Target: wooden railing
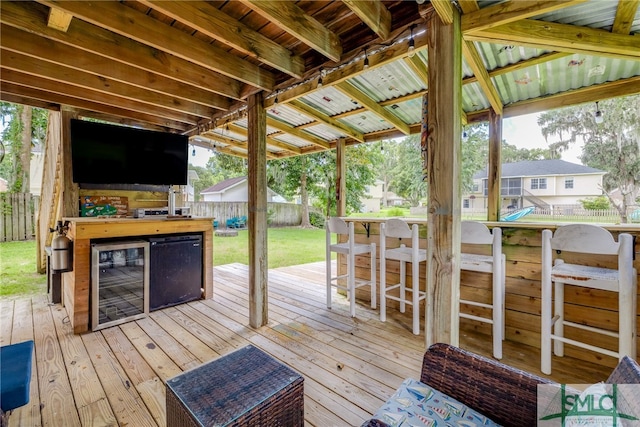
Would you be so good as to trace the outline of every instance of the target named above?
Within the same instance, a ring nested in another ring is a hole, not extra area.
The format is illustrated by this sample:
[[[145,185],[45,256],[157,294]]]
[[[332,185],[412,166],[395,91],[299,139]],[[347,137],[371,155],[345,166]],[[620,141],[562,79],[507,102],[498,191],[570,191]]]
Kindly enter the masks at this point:
[[[0,194],[0,241],[7,241],[30,240],[35,238],[35,216],[38,211],[40,198],[29,193],[10,193],[4,192]]]

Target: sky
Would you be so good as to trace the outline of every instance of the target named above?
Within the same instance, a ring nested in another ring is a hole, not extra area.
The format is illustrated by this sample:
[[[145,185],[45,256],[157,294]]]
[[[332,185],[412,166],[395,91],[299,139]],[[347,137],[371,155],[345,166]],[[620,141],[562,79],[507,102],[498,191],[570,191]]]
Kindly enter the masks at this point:
[[[547,148],[548,144],[545,140],[537,123],[538,113],[533,113],[503,120],[503,138],[506,142],[519,148]],[[582,164],[578,157],[581,155],[582,147],[579,143],[571,145],[570,149],[562,153],[562,160],[578,164]],[[557,138],[550,138],[549,142],[557,141]]]
[[[533,114],[525,115],[504,119],[503,124],[503,138],[506,142],[519,148],[547,148],[548,145],[543,136],[537,123],[538,112]],[[196,152],[196,156],[192,156],[191,152],[194,146],[190,146],[189,161],[192,165],[205,167],[207,162],[211,155],[211,151],[200,147],[195,147]],[[578,144],[574,144],[571,148],[562,154],[562,159],[571,163],[582,164],[578,158],[583,148]],[[550,142],[555,140],[550,138]]]

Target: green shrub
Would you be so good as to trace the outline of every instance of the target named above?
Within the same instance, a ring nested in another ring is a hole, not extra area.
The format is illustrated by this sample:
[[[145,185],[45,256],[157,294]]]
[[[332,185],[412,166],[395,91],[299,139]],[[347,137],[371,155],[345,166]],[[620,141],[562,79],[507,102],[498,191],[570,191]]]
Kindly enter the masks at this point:
[[[404,216],[404,211],[402,208],[398,207],[394,207],[392,208],[391,208],[386,211],[386,215],[390,217]]]
[[[605,210],[610,208],[610,202],[606,196],[600,196],[596,198],[581,199],[579,201],[582,205],[584,209],[591,210]]]
[[[312,226],[319,228],[324,228],[325,218],[322,214],[318,212],[310,211],[309,214],[309,219]]]

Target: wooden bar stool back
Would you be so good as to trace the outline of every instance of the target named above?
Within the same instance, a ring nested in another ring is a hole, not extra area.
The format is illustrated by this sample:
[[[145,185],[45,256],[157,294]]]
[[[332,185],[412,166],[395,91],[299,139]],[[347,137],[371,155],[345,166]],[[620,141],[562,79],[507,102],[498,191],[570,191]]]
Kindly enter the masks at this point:
[[[426,293],[420,289],[419,266],[420,262],[427,262],[427,250],[419,248],[419,240],[418,225],[414,223],[411,229],[405,221],[397,219],[390,219],[380,225],[380,321],[386,321],[386,299],[400,301],[400,312],[404,314],[406,304],[411,304],[413,308],[413,333],[418,335],[420,331],[419,307],[420,301],[425,299]],[[400,282],[392,285],[386,285],[386,260],[400,261]],[[407,247],[403,242],[400,247],[387,249],[386,244],[386,238],[396,238],[400,240],[406,239],[411,241],[411,247]],[[412,263],[412,288],[406,288],[406,262]],[[395,289],[399,289],[398,296],[388,293]],[[412,292],[412,299],[406,298],[406,292]]]
[[[492,324],[493,356],[497,359],[502,359],[502,343],[505,333],[504,311],[505,301],[505,257],[502,251],[502,235],[500,227],[495,227],[491,230],[483,223],[472,221],[462,221],[461,226],[461,243],[468,245],[491,246],[492,255],[485,255],[470,253],[461,253],[461,270],[489,273],[492,273],[492,303],[488,304],[470,300],[461,299],[459,303],[491,310],[492,316],[489,318],[467,313],[460,312],[460,317],[486,323]]]
[[[610,232],[601,227],[585,224],[574,224],[559,227],[554,234],[549,229],[542,232],[542,290],[541,371],[546,374],[551,374],[551,343],[554,342],[554,355],[563,356],[564,342],[573,345],[621,359],[626,355],[635,359],[636,353],[637,272],[633,267],[633,237],[626,233],[620,233],[616,242]],[[564,315],[564,284],[568,284],[618,293],[619,326],[617,332],[567,321]],[[561,257],[564,251],[586,254],[605,255],[618,255],[618,269],[613,269],[567,263]],[[613,351],[594,345],[564,337],[564,326],[569,326],[584,331],[585,338],[595,333],[618,338],[618,351]],[[554,312],[552,316],[552,283],[554,283]],[[552,265],[553,250],[557,251],[558,257]]]
[[[342,219],[337,217],[332,217],[327,219],[325,223],[326,237],[326,272],[327,308],[331,309],[332,297],[332,286],[347,291],[350,304],[350,313],[353,318],[356,314],[355,305],[355,292],[356,288],[369,285],[371,292],[371,308],[375,309],[377,305],[376,292],[376,243],[371,243],[367,244],[355,242],[354,234],[354,226],[353,222],[348,223]],[[366,253],[370,255],[370,280],[360,280],[355,277],[355,256]],[[332,276],[331,265],[331,252],[347,255],[347,273],[340,275]],[[337,234],[338,243],[332,243],[332,234]],[[347,236],[347,242],[340,242],[340,235]],[[346,287],[337,281],[346,279]]]

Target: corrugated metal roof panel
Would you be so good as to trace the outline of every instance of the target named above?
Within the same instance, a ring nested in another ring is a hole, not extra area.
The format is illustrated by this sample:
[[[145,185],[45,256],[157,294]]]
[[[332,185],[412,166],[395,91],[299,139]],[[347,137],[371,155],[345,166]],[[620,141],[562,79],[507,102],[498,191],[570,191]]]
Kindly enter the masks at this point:
[[[479,42],[474,42],[488,70],[492,70],[537,57],[551,51],[528,47]]]
[[[413,124],[420,123],[422,119],[422,95],[420,97],[397,103],[385,108],[389,109],[404,122],[410,125]],[[394,105],[398,107],[394,108]]]
[[[289,134],[281,134],[273,137],[275,139],[300,148],[311,146],[312,144],[305,140],[296,136]]]
[[[315,109],[327,115],[332,116],[353,110],[359,107],[359,104],[352,102],[352,99],[341,92],[341,91],[334,87],[329,86],[321,89],[299,99],[306,104],[311,106]]]
[[[367,110],[363,110],[357,114],[348,116],[341,119],[351,127],[362,133],[367,133],[389,129],[393,127],[392,125],[375,114]]]
[[[516,72],[498,76],[493,79],[505,104],[550,95],[606,82],[640,75],[640,62],[576,54],[522,69]]]
[[[348,136],[346,134],[339,132],[332,127],[322,124],[317,125],[308,127],[305,130],[310,133],[324,139],[328,141],[333,141],[343,137]]]
[[[315,120],[308,116],[299,112],[295,109],[290,107],[285,104],[278,104],[267,110],[267,115],[271,118],[281,121],[295,127],[310,123],[311,123]]]
[[[471,112],[485,109],[489,107],[490,105],[478,83],[471,83],[463,85],[462,90],[462,107],[465,112]]]
[[[349,80],[349,82],[373,99],[379,102],[414,93],[426,89],[427,85],[404,61],[399,60],[378,68],[363,73]],[[416,56],[424,57],[423,52],[418,52]]]

